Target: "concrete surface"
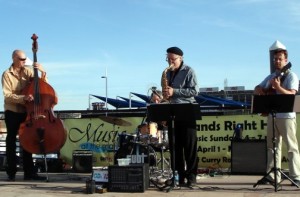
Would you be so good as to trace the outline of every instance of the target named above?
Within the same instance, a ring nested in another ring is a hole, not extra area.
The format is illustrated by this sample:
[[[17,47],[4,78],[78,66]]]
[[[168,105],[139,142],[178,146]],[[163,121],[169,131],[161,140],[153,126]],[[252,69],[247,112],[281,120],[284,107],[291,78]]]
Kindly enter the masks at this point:
[[[71,196],[73,197],[90,195],[91,196],[99,196],[99,195],[108,197],[129,196],[153,196],[157,195],[162,196],[170,196],[174,197],[181,196],[187,197],[198,196],[212,197],[210,196],[233,197],[241,197],[239,196],[256,197],[299,196],[300,192],[300,189],[291,185],[289,180],[284,180],[279,186],[278,191],[271,185],[259,185],[254,188],[254,185],[264,176],[242,175],[217,175],[213,177],[206,174],[199,174],[197,178],[197,185],[192,189],[184,187],[179,188],[175,188],[168,192],[166,189],[160,190],[152,184],[150,186],[145,192],[136,192],[132,193],[128,192],[111,192],[86,194],[86,180],[91,179],[91,174],[87,173],[74,173],[70,172],[56,173],[48,173],[49,181],[23,181],[23,172],[18,172],[16,178],[16,182],[6,182],[6,174],[4,171],[0,171],[0,195],[7,197],[24,197],[28,196],[32,197],[39,196],[57,197],[62,196]],[[42,175],[46,176],[46,173],[39,173]]]

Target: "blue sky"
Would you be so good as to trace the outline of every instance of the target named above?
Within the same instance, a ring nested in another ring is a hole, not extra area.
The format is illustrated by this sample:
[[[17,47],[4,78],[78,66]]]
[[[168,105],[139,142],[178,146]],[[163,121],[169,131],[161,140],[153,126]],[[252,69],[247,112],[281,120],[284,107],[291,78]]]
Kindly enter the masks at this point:
[[[300,76],[300,1],[296,0],[180,0],[31,0],[0,0],[1,35],[0,40],[0,62],[2,73],[11,63],[11,52],[15,49],[23,49],[32,60],[32,42],[31,37],[34,32],[39,36],[38,40],[39,48],[37,55],[47,72],[50,84],[56,91],[59,101],[53,110],[84,110],[88,108],[89,100],[89,93],[105,97],[105,79],[100,77],[107,74],[108,97],[114,98],[118,96],[129,97],[130,92],[149,94],[149,88],[153,86],[160,87],[161,72],[167,67],[166,56],[166,48],[173,46],[179,46],[184,52],[184,62],[195,69],[200,87],[218,87],[223,90],[225,78],[228,86],[243,86],[247,89],[253,89],[270,71],[269,48],[277,39],[289,49],[289,59],[293,65],[292,69]],[[3,111],[3,96],[0,100],[0,111]],[[97,98],[92,98],[90,102],[101,102]]]

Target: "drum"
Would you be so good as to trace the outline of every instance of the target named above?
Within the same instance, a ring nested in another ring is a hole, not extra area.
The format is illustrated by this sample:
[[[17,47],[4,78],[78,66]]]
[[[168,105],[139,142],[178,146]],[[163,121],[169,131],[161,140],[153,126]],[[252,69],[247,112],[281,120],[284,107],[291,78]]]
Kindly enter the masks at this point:
[[[141,142],[143,145],[147,145],[151,143],[152,140],[156,141],[157,135],[158,127],[157,123],[153,122],[151,122],[147,124],[145,123],[143,124],[138,126],[138,130],[140,134],[140,136],[139,138]]]
[[[159,148],[163,146],[165,146],[167,149],[169,145],[168,134],[168,130],[158,130],[157,133],[156,137],[151,137],[150,139],[150,143],[155,147]]]
[[[151,138],[150,135],[146,134],[142,135],[140,135],[139,140],[142,145],[149,145],[150,143]]]
[[[157,135],[158,127],[157,123],[152,122],[148,124],[150,125],[148,126],[149,128],[149,135],[153,137],[156,137]]]
[[[131,142],[119,148],[115,154],[114,159],[114,163],[117,164],[117,159],[124,158],[131,158],[131,164],[146,163],[148,163],[150,167],[151,166],[156,166],[157,162],[157,157],[156,153],[152,147],[139,144],[140,143],[133,143]]]

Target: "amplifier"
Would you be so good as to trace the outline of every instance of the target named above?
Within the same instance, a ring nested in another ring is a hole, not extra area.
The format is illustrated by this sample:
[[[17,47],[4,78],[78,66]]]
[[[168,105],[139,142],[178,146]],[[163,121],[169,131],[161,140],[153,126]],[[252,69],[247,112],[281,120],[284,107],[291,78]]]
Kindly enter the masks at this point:
[[[266,173],[267,157],[267,151],[266,140],[243,140],[239,141],[232,141],[231,144],[231,174],[257,175],[261,175]]]
[[[76,150],[72,152],[74,153],[73,154],[72,163],[73,164],[72,169],[74,172],[83,173],[91,173],[92,171],[92,151],[82,150]]]
[[[132,164],[128,166],[119,166],[115,165],[111,166],[108,166],[108,191],[113,192],[144,192],[149,186],[149,164]]]

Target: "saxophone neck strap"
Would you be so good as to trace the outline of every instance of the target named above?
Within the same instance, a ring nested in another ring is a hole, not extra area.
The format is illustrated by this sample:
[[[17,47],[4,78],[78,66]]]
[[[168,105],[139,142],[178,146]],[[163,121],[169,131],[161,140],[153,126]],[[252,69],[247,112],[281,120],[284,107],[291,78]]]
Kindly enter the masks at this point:
[[[183,61],[182,61],[180,66],[179,67],[179,68],[174,71],[170,71],[170,79],[168,85],[171,86],[175,78],[179,71],[182,67],[183,65]]]

